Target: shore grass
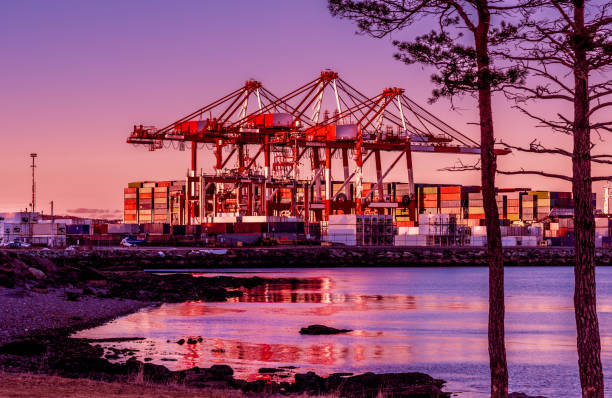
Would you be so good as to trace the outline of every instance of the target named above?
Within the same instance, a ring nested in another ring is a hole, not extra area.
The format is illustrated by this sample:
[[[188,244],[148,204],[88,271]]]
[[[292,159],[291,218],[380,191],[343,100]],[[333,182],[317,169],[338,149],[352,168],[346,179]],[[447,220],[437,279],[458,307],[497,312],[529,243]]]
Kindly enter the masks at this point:
[[[22,374],[0,373],[0,397],[13,398],[24,398],[28,397],[49,398],[63,397],[68,398],[135,398],[148,397],[171,398],[239,398],[246,396],[238,390],[194,389],[178,385],[163,385],[144,383],[113,383],[83,379],[73,379],[44,375]]]

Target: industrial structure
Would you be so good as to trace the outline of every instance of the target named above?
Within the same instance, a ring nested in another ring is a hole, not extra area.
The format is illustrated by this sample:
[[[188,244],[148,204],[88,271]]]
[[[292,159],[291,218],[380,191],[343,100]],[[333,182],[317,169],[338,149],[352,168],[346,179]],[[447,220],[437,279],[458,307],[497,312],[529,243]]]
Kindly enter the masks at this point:
[[[52,201],[51,216],[46,218],[36,211],[35,158],[32,152],[32,212],[0,213],[0,245],[18,246],[17,242],[54,246],[70,245],[113,246],[125,241],[153,245],[179,245],[318,244],[422,246],[485,246],[487,240],[481,187],[414,183],[412,153],[480,155],[478,143],[447,124],[413,101],[399,88],[387,88],[371,98],[363,94],[332,71],[325,70],[315,79],[278,98],[255,80],[246,81],[244,86],[164,127],[136,125],[127,138],[128,143],[145,146],[152,151],[170,147],[191,151],[190,168],[185,177],[176,180],[130,182],[124,190],[124,223],[54,216]],[[573,201],[571,192],[538,191],[525,188],[498,188],[496,194],[503,246],[573,246]],[[604,190],[604,211],[595,211],[595,237],[597,247],[612,247],[612,219],[610,215],[610,189]],[[214,153],[214,173],[198,172],[198,154],[202,148]],[[389,181],[393,170],[401,171],[402,181]],[[498,155],[508,154],[509,149],[496,149]]]
[[[399,88],[387,88],[373,97],[368,97],[340,78],[336,72],[325,70],[315,79],[278,98],[259,82],[250,80],[242,87],[162,128],[140,125],[135,126],[126,142],[145,145],[152,151],[173,145],[191,150],[191,167],[186,179],[184,193],[178,191],[167,200],[178,207],[179,217],[169,222],[190,225],[200,225],[209,217],[223,214],[251,216],[285,216],[299,217],[307,222],[327,221],[332,214],[360,214],[369,213],[393,215],[398,206],[405,207],[411,220],[416,221],[412,152],[479,155],[480,151],[477,143],[441,120],[413,101]],[[406,180],[399,205],[385,188],[387,175],[398,165],[405,171]],[[214,174],[208,175],[198,172],[198,149],[202,146],[213,149],[216,161]],[[343,172],[338,188],[334,190],[333,162],[341,159]],[[364,168],[375,170],[376,180],[366,187],[364,183]],[[311,172],[308,177],[301,175],[300,163],[309,157]],[[389,153],[393,159],[387,170],[382,167],[382,153]],[[334,109],[332,113],[321,110],[330,103]],[[497,149],[499,155],[508,153],[508,149]]]

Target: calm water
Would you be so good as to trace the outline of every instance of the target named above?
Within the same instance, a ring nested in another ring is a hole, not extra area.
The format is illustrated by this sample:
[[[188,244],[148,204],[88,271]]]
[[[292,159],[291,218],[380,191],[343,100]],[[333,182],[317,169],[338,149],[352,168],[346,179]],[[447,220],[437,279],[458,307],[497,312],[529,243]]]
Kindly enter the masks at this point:
[[[139,359],[147,357],[172,369],[183,369],[195,366],[206,367],[216,363],[230,364],[240,378],[257,379],[260,367],[298,366],[280,377],[291,377],[291,372],[315,371],[320,374],[339,372],[392,372],[421,371],[448,381],[447,390],[461,392],[460,397],[488,397],[489,384],[487,344],[487,268],[465,267],[460,268],[432,268],[281,269],[239,270],[202,270],[202,275],[229,275],[300,278],[296,283],[270,284],[245,291],[245,296],[226,303],[187,302],[146,309],[96,328],[78,333],[79,337],[99,338],[141,336],[147,340],[112,345],[134,348]],[[573,269],[567,268],[526,267],[506,269],[506,338],[511,390],[556,397],[579,397],[580,393],[575,345],[575,328],[572,305],[573,285]],[[598,269],[598,296],[603,360],[608,395],[612,392],[612,346],[610,337],[612,328],[612,267]],[[298,333],[300,328],[315,323],[355,330],[349,334],[333,336],[303,336]],[[179,345],[174,342],[188,336],[202,336],[203,342],[196,345]]]

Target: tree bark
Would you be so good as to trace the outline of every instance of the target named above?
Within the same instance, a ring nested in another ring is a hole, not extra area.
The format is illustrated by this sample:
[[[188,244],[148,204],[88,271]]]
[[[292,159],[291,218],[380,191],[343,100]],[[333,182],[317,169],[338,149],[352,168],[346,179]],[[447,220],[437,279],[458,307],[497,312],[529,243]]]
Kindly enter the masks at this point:
[[[574,72],[575,88],[573,138],[574,142],[573,159],[573,176],[572,185],[574,201],[575,243],[575,279],[574,302],[577,333],[577,346],[582,398],[604,398],[604,387],[602,365],[600,355],[601,347],[596,302],[595,257],[595,225],[593,212],[591,172],[590,145],[588,77],[589,69],[584,41],[588,35],[585,29],[583,0],[575,0],[574,5],[574,41],[575,63]]]
[[[505,315],[504,292],[504,274],[499,217],[495,191],[496,157],[494,150],[495,141],[492,114],[492,99],[490,75],[490,62],[488,46],[488,38],[490,26],[490,14],[488,8],[487,0],[479,0],[477,4],[478,12],[478,23],[475,34],[479,87],[478,96],[480,117],[481,149],[481,179],[487,234],[487,251],[489,270],[489,304],[488,347],[490,360],[491,398],[508,398],[508,375],[505,344],[504,327]]]

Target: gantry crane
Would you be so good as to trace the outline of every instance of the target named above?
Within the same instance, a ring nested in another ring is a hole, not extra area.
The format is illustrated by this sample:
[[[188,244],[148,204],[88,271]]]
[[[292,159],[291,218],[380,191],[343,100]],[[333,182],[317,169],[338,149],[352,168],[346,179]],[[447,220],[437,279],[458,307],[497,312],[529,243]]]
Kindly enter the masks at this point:
[[[289,213],[296,216],[300,210],[306,221],[312,211],[317,219],[324,219],[334,212],[335,206],[360,214],[368,208],[382,211],[399,206],[383,195],[384,180],[404,156],[409,187],[408,203],[414,196],[412,152],[480,155],[479,144],[441,120],[409,98],[401,88],[385,88],[379,95],[368,97],[340,78],[336,72],[325,70],[315,79],[278,98],[257,81],[249,80],[242,87],[163,128],[135,126],[127,141],[134,144],[145,144],[152,150],[163,148],[165,142],[191,143],[191,169],[187,177],[186,207],[188,212],[188,223],[200,221],[208,215],[208,196],[213,186],[212,215],[223,211],[223,200],[234,196],[238,211],[248,215],[257,214],[270,215],[279,191],[291,191]],[[197,144],[213,145],[215,157],[215,176],[197,174]],[[363,170],[373,154],[377,180],[369,192],[363,193]],[[333,160],[339,152],[344,170],[342,186],[333,193]],[[311,161],[312,178],[300,181],[300,163],[309,154]],[[395,157],[387,169],[383,171],[381,152],[395,153]],[[321,112],[326,94],[335,108],[333,114]],[[259,156],[263,156],[263,173],[256,172]],[[231,170],[226,166],[235,155],[238,166]],[[254,156],[249,157],[246,150],[253,146],[257,148]],[[495,149],[498,155],[508,154],[509,149]],[[354,181],[354,196],[346,189]],[[229,153],[224,157],[223,148],[228,148]],[[298,192],[301,188],[303,195],[298,201]],[[324,184],[325,200],[321,193]]]

